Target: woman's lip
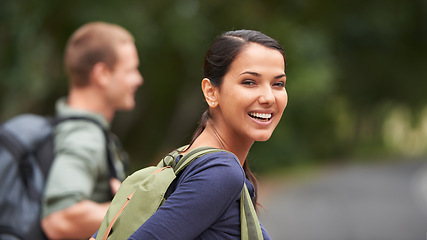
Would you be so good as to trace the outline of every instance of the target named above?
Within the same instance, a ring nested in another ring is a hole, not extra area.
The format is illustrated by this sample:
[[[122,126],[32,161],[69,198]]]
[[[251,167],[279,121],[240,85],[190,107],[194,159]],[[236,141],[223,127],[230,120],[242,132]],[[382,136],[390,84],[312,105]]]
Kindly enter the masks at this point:
[[[261,126],[265,127],[269,126],[272,122],[272,118],[268,119],[270,120],[264,121],[259,119],[253,118],[251,116],[251,120],[254,121],[257,125],[261,125]]]
[[[270,125],[272,123],[273,115],[272,113],[271,116],[271,117],[267,119],[263,119],[257,118],[248,114],[248,115],[252,121],[253,121],[257,124],[259,125],[266,126]]]

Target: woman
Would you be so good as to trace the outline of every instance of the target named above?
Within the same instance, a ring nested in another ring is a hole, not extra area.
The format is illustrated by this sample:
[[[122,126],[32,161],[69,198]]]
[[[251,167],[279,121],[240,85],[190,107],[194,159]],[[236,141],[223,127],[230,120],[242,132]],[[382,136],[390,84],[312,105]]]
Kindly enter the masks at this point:
[[[129,239],[240,239],[240,215],[239,200],[243,185],[246,184],[253,198],[254,206],[257,204],[256,191],[257,181],[249,169],[246,160],[247,155],[254,141],[267,141],[278,123],[287,104],[285,64],[285,55],[279,44],[271,38],[259,32],[250,30],[241,30],[224,33],[216,39],[207,52],[204,63],[204,78],[201,85],[203,93],[209,108],[203,115],[201,123],[188,147],[182,155],[196,148],[207,146],[227,150],[228,152],[209,153],[193,161],[173,183],[174,190],[168,199],[151,218],[146,221]],[[264,239],[271,238],[261,225]]]

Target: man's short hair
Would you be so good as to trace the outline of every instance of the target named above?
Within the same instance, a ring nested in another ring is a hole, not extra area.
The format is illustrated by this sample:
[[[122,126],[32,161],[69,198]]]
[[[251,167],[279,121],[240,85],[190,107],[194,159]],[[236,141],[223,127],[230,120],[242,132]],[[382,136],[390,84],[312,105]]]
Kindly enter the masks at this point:
[[[89,74],[96,63],[101,62],[105,63],[112,71],[117,61],[117,55],[116,51],[118,45],[129,42],[134,43],[134,38],[129,32],[120,26],[113,24],[102,22],[93,22],[84,25],[75,31],[67,43],[65,51],[65,67],[69,75],[72,86],[79,87],[86,86],[89,82]]]

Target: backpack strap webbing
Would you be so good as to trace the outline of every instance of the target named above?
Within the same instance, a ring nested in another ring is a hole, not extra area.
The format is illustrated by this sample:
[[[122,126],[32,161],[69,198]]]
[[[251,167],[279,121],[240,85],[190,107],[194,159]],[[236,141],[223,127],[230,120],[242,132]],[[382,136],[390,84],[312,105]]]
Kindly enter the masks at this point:
[[[199,147],[201,148],[197,148],[189,152],[182,157],[175,166],[173,166],[176,176],[178,173],[184,169],[192,162],[196,159],[200,157],[209,153],[226,151],[225,150],[209,147]]]
[[[25,157],[28,152],[27,148],[15,135],[10,132],[5,130],[6,129],[1,129],[0,134],[0,145],[1,145],[7,148],[17,162],[19,175],[23,183],[26,187],[28,191],[28,195],[33,199],[40,199],[42,194],[41,190],[36,187],[33,182],[31,182],[29,176],[33,174],[31,170],[31,165],[29,161]]]
[[[262,232],[257,215],[248,190],[245,183],[241,195],[240,204],[241,226],[241,239],[246,240],[262,240],[263,238]]]
[[[25,146],[12,134],[4,129],[0,129],[0,144],[6,147],[14,157],[16,159],[21,159],[27,152],[27,150]]]

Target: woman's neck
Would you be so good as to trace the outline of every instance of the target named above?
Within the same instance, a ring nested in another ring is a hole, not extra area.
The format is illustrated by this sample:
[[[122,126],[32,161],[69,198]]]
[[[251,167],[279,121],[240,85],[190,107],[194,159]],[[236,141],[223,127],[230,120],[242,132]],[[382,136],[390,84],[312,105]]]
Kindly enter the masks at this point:
[[[215,127],[212,123],[208,123],[205,129],[195,141],[192,145],[189,150],[195,149],[195,148],[204,146],[213,147],[226,150],[236,155],[240,162],[242,167],[246,159],[248,153],[254,141],[242,141],[238,139],[234,139],[221,131]]]

